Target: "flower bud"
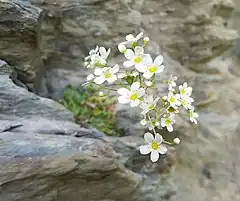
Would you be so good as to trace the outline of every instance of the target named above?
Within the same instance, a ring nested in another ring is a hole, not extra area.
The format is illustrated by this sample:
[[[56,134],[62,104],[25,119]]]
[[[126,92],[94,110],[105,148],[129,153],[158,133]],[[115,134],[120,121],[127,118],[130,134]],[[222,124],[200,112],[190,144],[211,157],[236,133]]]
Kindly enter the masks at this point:
[[[176,144],[179,144],[180,143],[180,139],[178,138],[174,138],[173,142]]]
[[[101,90],[99,93],[99,96],[104,96],[104,94]]]
[[[140,121],[140,124],[143,126],[145,126],[147,123],[146,119],[144,119]]]
[[[149,41],[149,37],[144,37],[144,39],[143,39],[145,46]]]

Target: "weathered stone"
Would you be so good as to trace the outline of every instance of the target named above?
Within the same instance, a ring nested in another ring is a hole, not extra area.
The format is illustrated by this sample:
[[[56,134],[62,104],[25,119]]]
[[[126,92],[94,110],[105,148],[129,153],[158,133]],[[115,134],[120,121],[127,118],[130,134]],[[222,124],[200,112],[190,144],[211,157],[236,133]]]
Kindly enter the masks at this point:
[[[31,89],[34,89],[36,82],[36,75],[41,68],[43,68],[42,61],[40,57],[40,51],[38,47],[38,40],[37,36],[38,28],[38,22],[40,18],[41,9],[29,4],[28,2],[18,1],[19,0],[14,1],[2,0],[0,2],[0,14],[1,18],[0,23],[0,34],[1,38],[0,45],[0,51],[1,59],[5,60],[14,67],[15,67],[18,73],[18,78],[24,83]]]
[[[134,200],[133,196],[141,180],[141,176],[125,168],[121,162],[116,159],[117,154],[111,145],[100,135],[96,135],[96,131],[83,128],[73,122],[72,114],[60,105],[51,100],[39,97],[29,92],[25,89],[15,86],[9,77],[12,70],[5,62],[1,61],[0,64],[0,168],[0,201],[7,201],[22,200],[29,201],[33,199],[36,200],[52,201],[56,200],[63,201],[88,200],[103,200],[108,197],[111,200],[122,200],[122,196],[129,197],[129,200]]]
[[[107,137],[98,132],[80,127],[73,123],[72,115],[55,102],[34,95],[14,85],[9,78],[10,69],[5,65],[0,65],[0,163],[0,200],[8,201],[17,200],[75,201],[77,199],[85,201],[117,201],[121,199],[144,201],[183,201],[210,201],[238,201],[240,198],[238,182],[240,178],[238,155],[240,154],[239,143],[239,101],[240,96],[239,85],[239,67],[231,53],[232,45],[238,36],[236,31],[231,29],[239,24],[238,10],[231,18],[234,7],[233,1],[214,0],[146,1],[141,0],[135,1],[95,0],[77,1],[29,0],[37,7],[31,6],[31,13],[40,13],[39,7],[44,10],[39,17],[29,14],[26,19],[32,18],[38,29],[26,34],[31,39],[37,38],[37,47],[32,47],[20,55],[30,55],[19,59],[12,56],[14,48],[7,52],[0,47],[0,54],[20,71],[26,62],[32,61],[31,54],[25,52],[41,51],[40,60],[45,64],[36,69],[32,64],[27,72],[34,75],[29,82],[22,78],[29,78],[28,74],[22,74],[21,80],[29,85],[39,79],[40,83],[36,88],[39,94],[56,99],[60,98],[66,85],[70,83],[76,86],[85,80],[87,72],[82,67],[82,60],[89,50],[97,44],[113,48],[128,33],[137,33],[141,30],[151,38],[149,52],[156,54],[163,53],[165,60],[165,71],[157,80],[165,78],[170,74],[178,75],[178,85],[186,80],[193,87],[196,109],[200,115],[198,125],[194,126],[188,122],[186,115],[179,115],[174,133],[168,134],[170,138],[177,136],[181,138],[182,143],[176,149],[169,147],[169,152],[158,163],[152,164],[147,156],[140,155],[138,148],[143,142],[142,136],[144,132],[139,123],[139,112],[131,110],[127,107],[117,107],[118,127],[124,131],[126,137]],[[15,1],[0,1],[0,12],[6,9],[6,5],[10,5],[11,9],[7,7],[7,17],[13,18],[11,10],[21,10],[20,14],[25,19],[26,15],[25,6],[18,7]],[[166,95],[166,85],[157,84],[158,93]],[[7,29],[18,30],[16,21]],[[120,58],[117,52],[113,51],[116,58],[114,62],[118,62]],[[28,47],[31,41],[25,40],[24,44]],[[15,42],[10,41],[10,47],[16,46]],[[23,36],[16,35],[16,41]],[[4,30],[0,33],[10,34]],[[167,134],[161,129],[162,134]],[[5,17],[2,23],[6,23]]]

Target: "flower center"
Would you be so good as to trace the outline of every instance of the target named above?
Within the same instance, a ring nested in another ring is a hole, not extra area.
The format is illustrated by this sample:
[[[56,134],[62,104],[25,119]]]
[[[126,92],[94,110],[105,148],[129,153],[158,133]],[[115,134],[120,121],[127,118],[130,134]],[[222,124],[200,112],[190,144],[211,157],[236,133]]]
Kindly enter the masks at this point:
[[[154,65],[149,67],[149,72],[154,73],[157,71],[157,66]]]
[[[105,76],[105,78],[110,78],[112,76],[111,73],[108,72],[104,74]]]
[[[148,108],[149,110],[153,110],[155,108],[155,104],[151,104]]]
[[[153,141],[151,145],[152,149],[157,150],[159,149],[159,143],[155,141],[154,142]]]
[[[169,119],[165,119],[165,124],[167,125],[171,125],[172,123],[173,122]]]
[[[170,97],[169,101],[173,103],[176,101],[175,97],[171,96],[173,97]]]
[[[184,88],[180,90],[180,94],[183,95],[187,92],[186,91]]]
[[[139,94],[135,93],[130,96],[130,100],[131,100],[135,101],[138,97],[138,95]]]
[[[171,113],[175,112],[175,109],[172,107],[171,107],[167,110]]]
[[[142,58],[138,56],[134,58],[134,63],[138,64],[139,63],[142,61]]]

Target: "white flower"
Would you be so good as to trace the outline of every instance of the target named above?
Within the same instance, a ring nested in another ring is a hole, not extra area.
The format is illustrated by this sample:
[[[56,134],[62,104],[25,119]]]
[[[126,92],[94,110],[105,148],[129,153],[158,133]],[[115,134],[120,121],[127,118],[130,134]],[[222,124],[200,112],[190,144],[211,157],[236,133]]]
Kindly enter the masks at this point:
[[[139,97],[140,99],[145,93],[145,92],[144,88],[140,88],[140,84],[139,82],[135,82],[131,85],[131,89],[129,90],[125,88],[120,88],[118,91],[118,92],[121,96],[118,97],[118,99],[119,103],[124,104],[126,104],[130,102],[130,106],[133,107],[135,107],[139,105],[140,103]]]
[[[118,45],[118,49],[121,53],[125,53],[127,49],[125,45],[127,44],[123,43],[125,42],[121,43]]]
[[[146,155],[150,153],[150,158],[152,162],[156,162],[159,158],[159,154],[165,154],[167,152],[167,148],[163,145],[162,146],[163,139],[161,135],[157,133],[155,136],[155,139],[154,137],[151,133],[147,132],[149,133],[145,133],[144,137],[145,141],[149,144],[145,145],[141,145],[140,148],[140,153],[144,155]]]
[[[179,94],[175,94],[175,96],[172,91],[169,91],[168,96],[164,96],[163,99],[168,101],[171,107],[176,108],[176,107],[181,105],[180,99],[180,95]]]
[[[141,105],[141,107],[143,110],[141,114],[145,114],[154,109],[155,108],[157,103],[160,98],[161,97],[159,97],[154,100],[153,96],[151,95],[148,96],[144,98],[144,101]]]
[[[156,73],[161,73],[164,69],[163,60],[163,56],[161,55],[157,56],[154,61],[152,59],[150,55],[149,54],[145,56],[143,62],[146,66],[145,71],[143,75],[144,78],[149,79]]]
[[[173,142],[176,144],[179,144],[180,143],[180,139],[178,138],[174,138]]]
[[[96,48],[89,51],[89,54],[86,58],[85,56],[85,61],[88,61],[91,57],[92,56],[97,54],[99,49],[99,48],[97,45]]]
[[[96,77],[92,74],[89,74],[87,77],[87,81],[90,81],[94,79]]]
[[[112,83],[117,80],[117,76],[114,74],[118,72],[119,68],[118,64],[117,66],[116,64],[115,66],[111,68],[109,67],[100,68],[96,68],[94,72],[95,75],[99,77],[96,77],[94,80],[94,82],[97,84],[101,84],[105,82],[106,80],[108,83]]]
[[[135,71],[136,72],[128,73],[130,72],[120,73],[118,75],[119,80],[120,79],[128,76],[135,77],[139,75],[139,73]]]
[[[173,126],[171,125],[175,123],[174,116],[175,115],[169,115],[171,116],[161,118],[161,125],[162,127],[166,127],[169,132],[172,132],[173,130]]]
[[[187,82],[184,82],[184,84],[179,86],[180,96],[182,97],[187,96],[191,96],[192,91],[192,87],[188,87]]]
[[[196,124],[197,124],[197,118],[200,116],[195,112],[194,111],[194,107],[191,107],[193,108],[189,111],[190,121]]]
[[[97,48],[99,47],[97,45],[97,47],[89,52],[89,56],[85,57],[85,63],[84,63],[87,68],[102,67],[106,65],[107,63],[107,61],[106,61],[110,53],[111,49],[106,50],[104,47]]]
[[[125,55],[125,56],[128,60],[123,63],[124,67],[128,68],[134,66],[135,66],[135,67],[139,72],[143,72],[145,71],[145,67],[143,63],[143,57],[145,56],[144,53],[144,49],[141,47],[137,46],[136,48],[135,46],[134,53],[131,49],[127,49],[124,55]]]
[[[132,34],[128,34],[126,37],[126,42],[124,43],[128,44],[131,44],[132,46],[136,46],[139,39],[141,39],[143,37],[143,33],[141,31],[135,38]]]
[[[178,79],[177,78],[175,75],[174,78],[171,74],[170,78],[167,83],[168,83],[169,87],[168,86],[168,90],[172,90],[175,86],[176,88],[176,82],[174,82]]]
[[[191,97],[185,96],[181,98],[181,105],[187,110],[192,108],[192,102],[194,102],[194,101]]]

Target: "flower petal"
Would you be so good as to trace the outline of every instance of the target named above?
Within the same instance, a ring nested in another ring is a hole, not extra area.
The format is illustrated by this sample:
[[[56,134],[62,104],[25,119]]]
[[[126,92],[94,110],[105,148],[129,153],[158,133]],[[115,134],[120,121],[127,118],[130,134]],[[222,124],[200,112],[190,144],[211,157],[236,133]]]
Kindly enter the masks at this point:
[[[136,55],[140,55],[144,53],[144,51],[143,47],[137,46],[137,48],[136,46],[134,50]]]
[[[163,63],[163,57],[164,56],[160,55],[156,57],[154,61],[154,65],[155,64],[159,66]]]
[[[152,162],[156,162],[159,158],[159,154],[158,151],[152,150],[150,157],[150,158]]]
[[[143,62],[145,65],[150,66],[154,63],[153,62],[152,58],[150,54],[146,54],[143,58]]]
[[[163,140],[163,137],[159,134],[157,133],[155,136],[155,140],[159,143],[161,144]]]
[[[142,73],[146,71],[146,65],[145,67],[143,63],[137,63],[139,64],[135,64],[135,68],[140,72],[142,72]]]
[[[109,72],[115,74],[113,73],[117,73],[119,70],[119,65],[117,63],[116,65],[111,68],[110,68]]]
[[[142,37],[143,37],[143,32],[140,32],[136,37],[135,39],[138,40]]]
[[[130,104],[131,107],[135,107],[139,105],[140,103],[139,99],[134,100],[136,101],[131,101]]]
[[[154,140],[154,136],[150,133],[148,132],[144,134],[144,137],[145,141],[149,143],[150,145]]]
[[[119,73],[118,76],[119,79],[123,78],[127,76],[126,73]]]
[[[146,155],[150,153],[151,151],[151,149],[149,145],[141,145],[140,148],[140,153],[144,155]]]
[[[153,102],[153,104],[157,104],[158,100],[159,102],[160,97],[157,97]]]
[[[146,71],[143,75],[144,78],[149,79],[155,74],[148,72],[150,71]]]
[[[134,57],[134,53],[131,49],[127,49],[125,53],[124,54],[127,59],[130,60]]]
[[[167,128],[168,131],[171,132],[173,131],[173,126],[172,125],[168,125]]]
[[[100,51],[101,56],[105,56],[107,52],[105,48],[104,47],[100,47],[99,49],[99,53]]]
[[[89,74],[87,77],[87,81],[93,80],[94,79],[94,75],[93,74]]]
[[[109,83],[112,83],[117,80],[117,76],[116,75],[112,75],[110,78],[106,79]]]
[[[118,102],[122,104],[126,104],[130,102],[130,99],[126,98],[128,97],[123,96],[119,96],[118,98]]]
[[[103,73],[103,69],[101,68],[96,68],[94,72],[95,75],[101,75]]]
[[[140,88],[138,91],[139,98],[140,97],[142,97],[145,93],[145,89],[144,88]]]
[[[95,77],[94,82],[97,84],[101,84],[105,81],[105,77],[104,76],[100,76],[96,78]]]
[[[125,43],[120,43],[118,46],[118,50],[122,53],[123,53],[127,50],[126,49]]]
[[[130,34],[126,36],[126,40],[129,41],[133,41],[135,39],[133,35],[131,34]]]
[[[165,154],[167,152],[167,148],[165,146],[161,145],[160,144],[160,149],[159,147],[158,152],[161,154]]]
[[[158,66],[156,73],[160,73],[163,72],[164,68],[164,65],[160,65],[162,66]]]
[[[140,83],[138,82],[134,82],[131,86],[131,91],[137,91],[140,87]]]
[[[133,66],[134,64],[134,62],[129,60],[130,61],[125,61],[123,64],[124,67],[128,68]]]
[[[161,127],[165,127],[166,125],[164,121],[164,120],[161,119]]]
[[[127,88],[119,88],[121,89],[117,89],[119,90],[117,91],[120,95],[125,96],[129,96],[130,92]]]

